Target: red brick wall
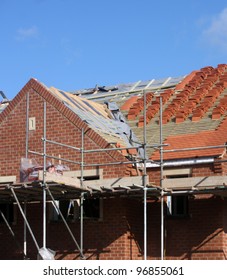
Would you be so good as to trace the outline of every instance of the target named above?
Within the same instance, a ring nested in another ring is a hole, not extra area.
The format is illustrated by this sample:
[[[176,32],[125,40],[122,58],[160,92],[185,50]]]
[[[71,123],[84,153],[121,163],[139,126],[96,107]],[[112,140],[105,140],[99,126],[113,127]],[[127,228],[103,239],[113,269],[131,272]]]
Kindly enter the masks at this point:
[[[189,165],[179,167],[179,171],[181,169],[187,168],[191,168],[191,175],[192,177],[211,176],[218,176],[226,174],[227,167],[227,163],[220,163],[218,160],[213,163],[209,163],[193,165],[187,166]],[[149,179],[150,183],[154,183],[154,184],[159,186],[160,184],[160,169],[158,168],[147,169],[147,174],[149,175]],[[178,167],[165,167],[164,170],[169,170],[174,169],[175,171]]]
[[[125,249],[127,246],[126,242],[127,228],[125,217],[125,201],[121,199],[114,199],[103,200],[103,219],[99,221],[95,220],[84,220],[84,233],[83,237],[84,249],[84,253],[87,259],[125,259]],[[49,230],[48,241],[49,246],[57,251],[56,259],[74,259],[79,257],[77,250],[75,253],[75,245],[62,223],[55,223],[51,222],[48,227]],[[79,243],[80,237],[80,221],[78,221],[69,225]]]
[[[225,201],[221,197],[217,197],[213,195],[197,195],[193,197],[189,197],[189,218],[169,218],[165,217],[165,258],[170,259],[226,259],[227,240],[226,235],[226,208]],[[212,176],[225,174],[225,163],[220,164],[215,162],[215,164],[207,164],[190,166],[192,169],[192,177],[201,176]],[[158,185],[160,184],[160,171],[157,169],[148,170],[150,182],[153,182]],[[160,222],[158,226],[158,221],[160,221],[160,203],[158,203],[156,230],[157,230],[160,237]],[[156,237],[156,242],[160,243],[160,238]],[[157,256],[161,257],[159,250]],[[153,250],[152,257],[155,257]]]
[[[226,220],[227,214],[227,198],[225,197],[223,202],[224,206],[223,213],[223,250],[224,258],[227,259],[227,218]]]
[[[141,225],[143,222],[141,203],[123,198],[116,198],[112,199],[104,199],[103,204],[103,218],[101,221],[93,220],[84,220],[83,231],[84,254],[87,259],[138,259],[142,259],[141,250],[143,243]],[[79,259],[80,257],[76,246],[62,221],[53,222],[48,220],[46,231],[46,247],[56,251],[56,259]],[[5,224],[0,224],[0,232],[1,236],[0,249],[0,259],[23,259],[22,251],[18,250],[16,245]],[[42,203],[34,204],[27,204],[27,218],[37,241],[40,247],[42,247],[43,239],[42,234]],[[23,246],[23,219],[18,211],[16,223],[12,227],[18,242]],[[27,253],[29,258],[36,259],[37,255],[37,251],[33,240],[27,230]],[[80,221],[78,220],[75,222],[69,222],[69,226],[73,233],[78,243],[80,244]],[[134,207],[136,207],[134,212],[129,211]],[[136,219],[132,218],[136,212]]]
[[[19,180],[19,170],[21,157],[25,157],[26,147],[26,94],[15,108],[1,124],[0,127],[1,142],[0,149],[0,175],[17,175],[17,179]],[[47,103],[46,124],[46,131],[47,139],[52,140],[80,148],[81,146],[81,130],[65,117],[57,110],[51,104]],[[29,149],[41,153],[43,152],[43,143],[41,139],[43,136],[43,107],[44,99],[35,91],[31,89],[29,99],[29,117],[36,117],[36,131],[29,131]],[[47,143],[47,154],[72,160],[78,162],[82,161],[80,152],[53,144]],[[85,154],[84,159],[85,163],[92,164],[97,163],[108,163],[124,159],[119,152],[114,152],[114,158],[110,151],[109,153],[101,153]],[[109,167],[104,167],[104,178],[113,177],[119,177],[124,175],[127,169],[126,165],[117,165]],[[89,137],[93,132],[86,126],[84,142],[85,144],[85,149],[93,149],[100,147]],[[43,164],[42,157],[31,154],[28,156],[34,158],[41,164]],[[74,165],[67,163],[71,170],[76,170],[80,169],[80,165]],[[99,136],[97,135],[98,142],[100,142]]]
[[[25,140],[26,130],[25,126],[26,118],[26,101],[24,97],[23,99],[15,108],[11,113],[0,126],[1,143],[0,144],[0,176],[9,175],[17,175],[19,179],[19,174],[20,158],[25,156]]]
[[[215,163],[210,163],[212,164],[206,164],[196,165],[192,166],[192,177],[211,176],[220,175],[221,175],[222,171],[218,169],[217,168]]]
[[[226,200],[217,197],[209,196],[206,197],[202,196],[189,199],[189,211],[190,217],[183,219],[171,219],[165,218],[165,231],[166,235],[165,242],[165,259],[226,259],[227,242],[226,231]],[[142,201],[124,198],[104,199],[104,212],[102,221],[84,220],[84,254],[89,259],[143,259],[143,205]],[[47,224],[47,247],[56,250],[56,259],[79,259],[78,251],[66,228],[62,222],[49,222]],[[160,246],[161,242],[160,227],[160,204],[158,200],[157,202],[149,202],[147,205],[147,247],[148,259],[160,259]],[[22,259],[22,254],[18,250],[16,245],[5,224],[0,224],[1,243],[0,244],[0,259]],[[42,204],[27,204],[28,219],[40,247],[42,247]],[[18,212],[16,225],[11,225],[20,244],[23,244],[23,220]],[[27,238],[28,256],[34,260],[36,257],[36,249],[28,231]],[[78,221],[69,225],[79,244],[80,238],[80,222]]]
[[[189,199],[189,217],[180,219],[167,219],[165,227],[166,229],[166,258],[171,259],[225,259],[223,248],[223,209],[224,205],[222,199],[218,197],[214,197],[213,195],[201,195]]]

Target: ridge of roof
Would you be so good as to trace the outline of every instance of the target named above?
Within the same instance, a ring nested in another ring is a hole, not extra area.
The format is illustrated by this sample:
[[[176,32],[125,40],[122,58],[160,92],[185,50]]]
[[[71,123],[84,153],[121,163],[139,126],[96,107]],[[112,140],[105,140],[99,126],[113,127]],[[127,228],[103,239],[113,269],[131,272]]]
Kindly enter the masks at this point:
[[[184,75],[177,77],[169,77],[165,78],[148,80],[144,81],[140,80],[135,82],[129,83],[118,84],[113,86],[101,86],[101,87],[96,85],[94,88],[86,89],[71,91],[72,94],[83,97],[83,95],[86,99],[93,100],[99,102],[105,101],[109,100],[119,102],[120,100],[124,101],[125,95],[129,95],[129,96],[140,93],[145,90],[153,90],[158,92],[164,89],[171,88],[176,85],[186,77]]]

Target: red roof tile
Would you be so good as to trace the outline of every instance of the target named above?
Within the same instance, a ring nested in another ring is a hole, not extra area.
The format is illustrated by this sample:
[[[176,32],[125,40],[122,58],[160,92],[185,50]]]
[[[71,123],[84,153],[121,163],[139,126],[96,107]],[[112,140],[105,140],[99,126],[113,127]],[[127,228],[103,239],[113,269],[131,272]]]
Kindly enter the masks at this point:
[[[163,124],[167,123],[175,114],[176,118],[176,123],[184,122],[188,115],[192,113],[192,121],[196,121],[199,122],[206,112],[213,106],[212,117],[213,120],[221,118],[222,115],[226,114],[227,106],[227,95],[222,96],[222,98],[219,97],[227,87],[227,71],[226,73],[227,65],[225,64],[221,64],[216,68],[210,67],[210,66],[202,68],[201,71],[193,72],[184,80],[179,87],[177,85],[176,89],[182,89],[181,93],[177,95],[175,99],[168,106],[163,113]],[[164,148],[164,150],[170,150],[170,152],[164,152],[164,160],[171,160],[200,157],[215,157],[220,156],[227,150],[223,147],[216,147],[224,145],[227,141],[227,116],[216,129],[204,131],[192,134],[187,134],[171,136],[171,135],[167,137],[164,143],[169,145]],[[151,156],[151,160],[159,160],[160,156],[159,151],[155,151]],[[188,96],[184,97],[184,91],[187,89]],[[205,149],[207,146],[215,146],[216,148]],[[200,77],[200,79],[196,82],[196,77]],[[197,149],[197,147],[204,147],[204,149]],[[182,83],[185,81],[188,83]]]
[[[184,78],[184,80],[176,86],[176,90],[182,90],[189,81],[196,75],[197,71],[194,71],[192,72]]]
[[[126,101],[121,107],[121,110],[129,110],[131,106],[135,103],[137,102],[135,101],[137,101],[139,97],[137,96],[133,96],[128,99]]]
[[[188,134],[173,136],[169,136],[164,143],[169,145],[163,149],[165,150],[170,150],[187,149],[200,147],[217,146],[225,145],[227,141],[227,131],[220,128],[218,130],[212,131],[204,131],[199,133],[193,134]],[[196,150],[180,151],[164,152],[164,160],[170,160],[187,158],[204,157],[210,156],[211,157],[221,156],[225,149],[223,148],[212,148],[208,149],[200,149]],[[159,160],[160,156],[158,150],[152,154],[151,159],[154,160]]]

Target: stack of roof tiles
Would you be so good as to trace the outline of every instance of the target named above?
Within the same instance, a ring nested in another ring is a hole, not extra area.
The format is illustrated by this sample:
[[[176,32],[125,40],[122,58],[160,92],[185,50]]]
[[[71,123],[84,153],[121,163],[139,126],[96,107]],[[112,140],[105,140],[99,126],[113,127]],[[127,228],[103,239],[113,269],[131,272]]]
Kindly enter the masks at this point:
[[[192,121],[197,121],[201,119],[214,104],[227,86],[227,72],[226,74],[227,64],[221,64],[216,68],[210,67],[204,67],[198,71],[194,71],[173,89],[164,90],[162,94],[162,101],[164,106],[168,101],[169,103],[163,112],[163,117],[162,122],[165,124],[172,120],[179,123],[184,121],[191,116]],[[122,110],[128,109],[128,120],[135,120],[138,118],[137,126],[142,127],[144,123],[144,118],[142,114],[144,107],[143,97],[133,96],[130,101],[131,106],[125,107],[124,103],[121,108]],[[146,99],[146,111],[147,109],[146,123],[148,124],[151,119],[159,112],[160,106],[159,98],[153,93],[148,93]],[[224,113],[225,109],[225,98],[223,98],[221,102],[215,108],[213,114],[213,118],[216,118]],[[170,98],[174,95],[171,102],[169,102]]]
[[[163,126],[163,130],[166,137],[165,143],[169,145],[167,149],[175,149],[224,145],[227,141],[227,134],[223,128],[227,111],[227,64],[219,64],[216,68],[209,66],[192,72],[174,87],[167,89],[163,89],[162,93],[149,93],[149,98],[147,98],[146,111],[146,117],[147,131],[151,130],[157,134],[155,125],[158,121],[160,106],[160,96],[162,96],[163,114],[162,122]],[[138,134],[142,134],[142,129],[144,125],[143,97],[131,97],[131,105],[126,108],[123,103],[121,108],[124,110],[132,127]],[[224,148],[217,148],[215,149],[202,149],[187,151],[165,153],[165,159],[175,159],[197,157],[218,156],[222,155],[225,150]],[[155,151],[150,155],[153,160],[159,160],[159,151]],[[198,127],[194,133],[189,133],[192,127]],[[190,130],[183,129],[184,122]],[[199,127],[200,123],[205,127]],[[140,99],[142,106],[139,106]],[[136,129],[135,124],[140,129]],[[172,131],[168,127],[174,128]],[[173,125],[175,122],[175,128]],[[177,132],[179,129],[179,135]]]

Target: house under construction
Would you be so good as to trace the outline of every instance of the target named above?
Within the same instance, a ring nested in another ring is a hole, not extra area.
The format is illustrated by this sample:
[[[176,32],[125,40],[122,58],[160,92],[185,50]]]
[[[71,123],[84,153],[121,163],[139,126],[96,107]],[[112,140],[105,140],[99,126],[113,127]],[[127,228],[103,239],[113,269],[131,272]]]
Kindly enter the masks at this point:
[[[52,87],[47,87],[35,79],[31,79],[11,102],[3,93],[0,105],[0,215],[0,259],[98,259],[102,260],[179,259],[226,259],[227,247],[227,174],[226,150],[227,134],[225,127],[227,123],[227,64],[220,64],[215,67],[208,66],[181,77],[137,82],[112,86],[99,86],[89,89],[68,92]]]

